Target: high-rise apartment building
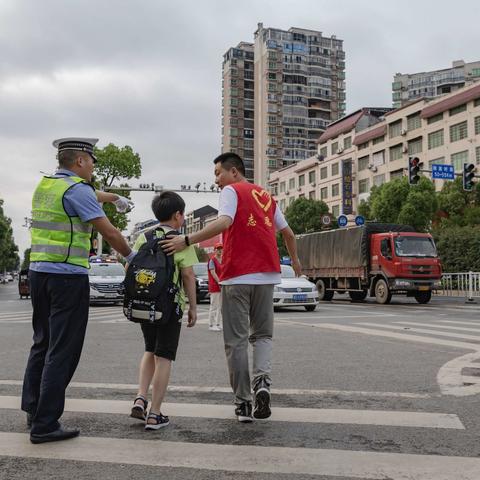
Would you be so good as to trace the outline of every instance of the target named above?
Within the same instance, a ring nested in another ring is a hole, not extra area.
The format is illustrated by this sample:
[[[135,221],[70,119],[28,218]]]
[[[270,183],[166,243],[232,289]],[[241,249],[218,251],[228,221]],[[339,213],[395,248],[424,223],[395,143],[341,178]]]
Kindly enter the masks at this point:
[[[259,23],[254,44],[242,42],[235,48],[230,48],[224,56],[223,69],[223,118],[222,150],[238,152],[246,161],[247,175],[257,183],[266,186],[269,173],[311,156],[316,153],[316,142],[328,125],[342,117],[345,111],[345,55],[342,41],[333,36],[325,38],[320,31],[292,28],[287,31],[273,28],[265,28]]]
[[[392,86],[392,91],[393,107],[396,108],[400,107],[411,101],[421,98],[432,98],[449,93],[472,83],[480,79],[480,61],[467,63],[462,60],[452,62],[452,68],[409,74],[403,74],[399,73],[395,74]]]
[[[225,53],[222,70],[223,77],[222,86],[222,152],[233,151],[237,153],[244,159],[247,180],[253,181],[254,133],[254,44],[242,42],[236,48],[231,48]]]

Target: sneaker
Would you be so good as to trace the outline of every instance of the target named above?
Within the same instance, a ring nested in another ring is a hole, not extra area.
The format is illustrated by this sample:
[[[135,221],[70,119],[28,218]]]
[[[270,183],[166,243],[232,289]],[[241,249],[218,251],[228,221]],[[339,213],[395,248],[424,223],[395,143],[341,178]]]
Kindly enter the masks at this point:
[[[216,330],[218,331],[222,331],[222,326],[218,325],[216,325]]]
[[[150,413],[147,417],[145,426],[145,430],[157,430],[166,426],[169,425],[169,417],[161,414]],[[155,420],[155,423],[148,423],[148,420],[153,420],[151,419]]]
[[[209,326],[209,331],[217,331],[216,327],[214,326]]]
[[[244,402],[236,406],[235,413],[237,416],[238,421],[242,423],[249,423],[253,421],[252,414],[252,406],[251,402]]]
[[[270,400],[271,402],[270,393],[270,384],[268,380],[264,376],[259,378],[254,387],[254,398],[255,406],[254,410],[253,415],[256,419],[265,419],[270,417],[271,415]]]

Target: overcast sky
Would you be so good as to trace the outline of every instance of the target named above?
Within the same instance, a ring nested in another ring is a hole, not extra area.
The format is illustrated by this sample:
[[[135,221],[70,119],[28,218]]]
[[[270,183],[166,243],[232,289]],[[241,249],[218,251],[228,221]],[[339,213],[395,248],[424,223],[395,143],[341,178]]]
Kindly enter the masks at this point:
[[[391,106],[391,83],[395,72],[410,73],[450,67],[453,60],[480,61],[478,18],[479,8],[474,0],[452,2],[443,0],[364,1],[284,0],[201,1],[121,0],[0,0],[0,198],[4,198],[6,214],[12,218],[15,238],[21,253],[29,246],[28,230],[22,227],[24,217],[30,215],[31,195],[43,171],[52,172],[56,164],[52,140],[63,136],[90,136],[100,138],[100,148],[112,142],[120,146],[129,145],[141,155],[143,172],[140,182],[153,182],[175,189],[181,184],[213,181],[212,159],[221,151],[221,65],[224,52],[241,41],[251,41],[259,21],[266,27],[287,29],[293,26],[317,30],[344,40],[346,59],[347,113],[363,106]],[[132,223],[150,218],[150,193],[133,194],[136,207],[130,216]],[[217,195],[187,194],[187,211],[209,203],[216,207]]]

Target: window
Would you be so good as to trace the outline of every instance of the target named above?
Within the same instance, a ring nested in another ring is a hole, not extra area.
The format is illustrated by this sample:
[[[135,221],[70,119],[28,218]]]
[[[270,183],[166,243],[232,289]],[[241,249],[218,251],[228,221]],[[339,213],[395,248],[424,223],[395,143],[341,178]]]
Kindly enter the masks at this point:
[[[289,178],[289,190],[293,190],[295,187],[295,178],[291,178],[290,180]]]
[[[379,186],[385,183],[385,174],[381,174],[373,177],[373,183],[375,186]]]
[[[338,217],[340,212],[340,207],[339,205],[336,205],[332,206],[332,214],[334,217]]]
[[[275,159],[269,159],[268,162],[268,167],[273,168],[277,168],[277,160]]]
[[[428,134],[428,149],[431,149],[436,148],[443,145],[444,143],[444,130],[442,129]]]
[[[437,164],[443,164],[445,163],[445,159],[444,157],[440,157],[429,161],[428,166],[429,164],[429,169],[431,169],[432,165]]]
[[[480,134],[480,116],[478,116],[474,118],[474,125],[475,135],[476,135]]]
[[[466,111],[466,104],[462,104],[449,110],[449,115],[452,116],[453,116],[462,112]]]
[[[454,165],[454,168],[456,172],[462,172],[464,163],[468,163],[468,152],[466,149],[465,151],[459,152],[451,155],[451,164]]]
[[[328,189],[329,188],[325,187],[320,190],[320,196],[321,200],[323,200],[327,198],[328,194]]]
[[[472,73],[473,78],[474,77],[476,77],[480,76],[480,68],[473,68],[471,73]]]
[[[368,193],[369,189],[369,179],[367,178],[365,179],[359,180],[358,185],[358,190],[359,194],[366,193]]]
[[[443,118],[443,112],[442,112],[427,119],[427,124],[431,124],[442,120]]]
[[[403,146],[401,143],[390,148],[390,161],[394,161],[402,158],[403,154],[402,149],[403,151]]]
[[[332,197],[335,197],[339,195],[339,184],[337,183],[338,184],[333,184],[331,188],[332,193]]]
[[[235,108],[231,108],[230,111],[230,115],[233,116],[237,116],[237,109]]]
[[[268,129],[268,134],[273,135],[275,135],[277,132],[277,127],[273,126],[269,126]]]
[[[450,126],[450,142],[453,142],[458,141],[467,137],[468,136],[468,132],[467,121],[466,121],[453,125]]]
[[[315,200],[315,191],[310,191],[309,194],[309,199],[314,200]]]
[[[381,150],[381,151],[373,153],[372,158],[373,165],[378,166],[385,164],[385,150]]]
[[[324,158],[327,157],[327,147],[325,146],[320,149],[320,155],[324,157]]]
[[[393,180],[398,178],[402,178],[404,174],[403,168],[401,169],[400,169],[393,171],[390,172],[390,180]]]
[[[286,186],[285,182],[281,182],[280,185],[280,193],[284,193],[285,191],[285,186]]]
[[[383,135],[381,136],[376,138],[372,140],[372,145],[374,145],[384,142],[385,138],[385,136]]]
[[[310,171],[308,174],[309,178],[309,183],[312,184],[310,183],[315,183],[316,181],[316,172],[314,171]]]
[[[369,156],[365,156],[358,159],[358,171],[366,170],[368,168],[369,162]]]
[[[476,147],[475,151],[476,155],[476,163],[477,165],[480,164],[480,147]]]
[[[230,106],[235,107],[239,106],[238,105],[238,99],[236,98],[230,98]]]
[[[408,154],[410,155],[422,152],[422,137],[419,137],[415,139],[408,142]]]
[[[392,123],[389,126],[389,138],[393,138],[397,136],[401,135],[402,127],[402,122],[400,119],[399,121]]]
[[[480,98],[476,98],[478,99],[475,99],[474,103],[474,107],[476,107],[480,106]]]
[[[230,128],[230,136],[238,136],[238,129],[236,128]]]
[[[344,149],[347,149],[351,147],[352,143],[351,137],[346,137],[343,142],[344,144]]]
[[[339,162],[332,164],[331,168],[331,172],[332,176],[335,176],[339,174]]]
[[[367,148],[369,144],[368,140],[367,142],[365,142],[361,144],[359,144],[357,148],[359,149],[357,150],[361,150]]]
[[[230,138],[230,145],[236,147],[238,146],[238,138],[232,137],[234,138]]]
[[[421,127],[421,122],[420,113],[416,113],[407,117],[407,130],[410,131],[417,129]]]
[[[338,142],[333,142],[335,143],[332,143],[331,149],[332,155],[336,154],[338,150]]]
[[[320,178],[323,179],[327,178],[328,176],[328,172],[327,167],[322,167],[320,171]]]
[[[283,213],[285,210],[285,199],[281,199],[280,202],[280,209]]]
[[[298,179],[298,183],[299,187],[301,187],[305,185],[305,175],[303,174],[301,175],[300,175]]]
[[[289,207],[295,200],[295,196],[294,198],[293,196],[289,198]]]

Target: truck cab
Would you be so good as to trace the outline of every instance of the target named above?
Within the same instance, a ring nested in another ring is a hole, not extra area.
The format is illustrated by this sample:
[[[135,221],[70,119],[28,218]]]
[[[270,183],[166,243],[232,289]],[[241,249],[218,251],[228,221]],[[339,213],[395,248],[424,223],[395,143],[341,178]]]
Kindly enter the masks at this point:
[[[409,296],[413,296],[420,303],[426,303],[430,300],[432,290],[439,285],[441,277],[441,266],[433,240],[430,234],[410,232],[388,232],[384,233],[375,233],[370,236],[370,255],[371,275],[376,277],[376,281],[372,285],[372,293],[380,303],[388,303],[392,294],[397,293],[405,293]]]

